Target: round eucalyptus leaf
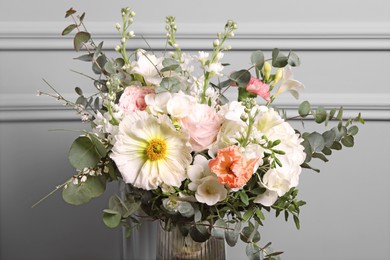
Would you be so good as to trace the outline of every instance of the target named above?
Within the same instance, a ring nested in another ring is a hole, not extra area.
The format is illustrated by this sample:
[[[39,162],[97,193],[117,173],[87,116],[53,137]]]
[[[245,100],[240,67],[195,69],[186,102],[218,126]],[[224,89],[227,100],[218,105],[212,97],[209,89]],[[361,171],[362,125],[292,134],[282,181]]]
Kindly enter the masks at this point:
[[[78,184],[74,184],[71,180],[67,185],[66,188],[63,189],[62,194],[63,199],[68,203],[74,205],[80,205],[89,202],[92,198],[96,198],[104,193],[106,186],[106,181],[105,177],[101,176],[89,176],[85,182],[79,182]]]
[[[91,168],[96,166],[96,164],[100,161],[101,157],[97,150],[95,144],[91,140],[91,139],[85,136],[80,136],[73,142],[69,151],[68,158],[71,165],[77,169]]]
[[[263,66],[265,61],[263,52],[259,50],[252,53],[251,57],[251,61],[252,65],[253,65],[259,70],[261,70]]]
[[[120,213],[114,210],[105,209],[104,211],[103,209],[103,221],[106,226],[110,228],[114,228],[118,226],[120,224],[121,220],[122,217]]]

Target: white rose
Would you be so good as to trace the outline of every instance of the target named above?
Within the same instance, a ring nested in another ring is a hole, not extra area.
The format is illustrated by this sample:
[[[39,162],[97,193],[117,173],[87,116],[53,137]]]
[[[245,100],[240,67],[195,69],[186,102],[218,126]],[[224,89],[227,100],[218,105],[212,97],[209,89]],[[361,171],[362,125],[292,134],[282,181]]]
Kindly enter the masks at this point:
[[[167,104],[169,100],[170,100],[172,96],[170,92],[160,92],[162,93],[154,94],[149,94],[145,96],[145,103],[147,104],[147,108],[146,108],[150,113],[154,115],[163,114],[167,114]]]

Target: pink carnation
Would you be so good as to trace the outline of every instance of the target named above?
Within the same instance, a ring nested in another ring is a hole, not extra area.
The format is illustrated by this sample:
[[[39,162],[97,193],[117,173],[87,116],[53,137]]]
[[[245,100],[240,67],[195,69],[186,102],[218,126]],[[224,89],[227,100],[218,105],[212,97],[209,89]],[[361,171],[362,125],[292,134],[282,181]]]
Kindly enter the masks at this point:
[[[189,115],[183,118],[179,121],[183,129],[187,130],[190,136],[190,143],[192,146],[193,150],[198,152],[205,149],[215,141],[221,126],[221,118],[213,108],[205,104],[195,104],[192,110]]]
[[[147,86],[143,87],[135,86],[129,86],[125,88],[125,89],[119,100],[119,107],[120,107],[126,112],[133,112],[139,110],[143,111],[146,107],[145,99],[145,95],[154,93],[154,87]]]
[[[263,82],[259,79],[255,78],[256,77],[251,76],[251,78],[247,86],[246,85],[246,90],[259,96],[263,98],[264,100],[269,101],[270,101],[270,89],[269,85]]]

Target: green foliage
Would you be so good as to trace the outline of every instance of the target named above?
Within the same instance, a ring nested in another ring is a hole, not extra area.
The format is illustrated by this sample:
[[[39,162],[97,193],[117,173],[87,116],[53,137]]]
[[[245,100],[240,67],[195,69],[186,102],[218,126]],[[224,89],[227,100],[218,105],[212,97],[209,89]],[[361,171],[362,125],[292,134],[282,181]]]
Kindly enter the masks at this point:
[[[78,31],[80,32],[77,32],[74,38],[74,48],[76,51],[80,51],[80,50],[91,38],[91,37],[90,33],[82,31]]]
[[[261,70],[263,67],[265,61],[263,52],[261,51],[256,51],[252,53],[251,58],[251,63],[255,66],[257,70]]]
[[[106,187],[106,183],[107,179],[104,175],[100,176],[88,176],[85,182],[79,181],[76,185],[71,179],[64,188],[62,192],[62,196],[65,201],[70,204],[75,205],[79,205],[84,204],[88,202],[92,199],[98,197],[104,193]]]
[[[71,165],[77,169],[81,170],[85,168],[91,168],[95,167],[100,160],[107,155],[107,150],[97,137],[92,134],[87,136],[81,136],[76,139],[71,146],[69,151],[68,158]]]
[[[163,78],[160,84],[155,90],[156,93],[159,93],[163,92],[168,91],[172,93],[178,92],[180,89],[181,83],[179,79],[175,77],[167,77]]]

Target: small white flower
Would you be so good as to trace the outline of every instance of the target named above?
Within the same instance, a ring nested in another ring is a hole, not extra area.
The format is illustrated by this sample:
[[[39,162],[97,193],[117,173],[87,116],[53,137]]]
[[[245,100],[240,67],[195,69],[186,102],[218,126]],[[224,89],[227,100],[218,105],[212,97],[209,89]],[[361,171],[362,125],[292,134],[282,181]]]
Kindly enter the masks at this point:
[[[83,182],[81,183],[86,182],[87,178],[87,175],[83,175],[80,180],[80,182]]]
[[[138,59],[135,68],[134,66],[134,71],[144,77],[145,81],[151,84],[158,85],[161,81],[162,79],[159,72],[163,67],[162,64],[163,57],[158,58],[154,55],[150,54],[143,50],[138,50],[137,55]]]
[[[205,70],[210,73],[211,73],[212,76],[223,76],[222,71],[224,68],[221,63],[212,63],[212,64],[205,66]]]
[[[302,92],[305,87],[302,83],[298,81],[293,79],[293,76],[291,66],[287,65],[289,66],[284,67],[283,71],[283,75],[282,82],[278,90],[275,95],[275,97],[282,93],[286,91],[288,91],[295,97],[293,98],[299,99],[299,95],[301,91]]]
[[[196,103],[196,99],[193,97],[185,94],[181,92],[177,93],[174,93],[167,103],[167,112],[174,118],[183,118],[187,116],[192,112],[193,108]]]
[[[204,203],[210,206],[214,205],[219,202],[224,200],[227,196],[227,190],[224,186],[223,184],[219,183],[217,177],[213,175],[211,175],[201,179],[200,184],[197,188],[195,195],[196,198],[198,202]]]

